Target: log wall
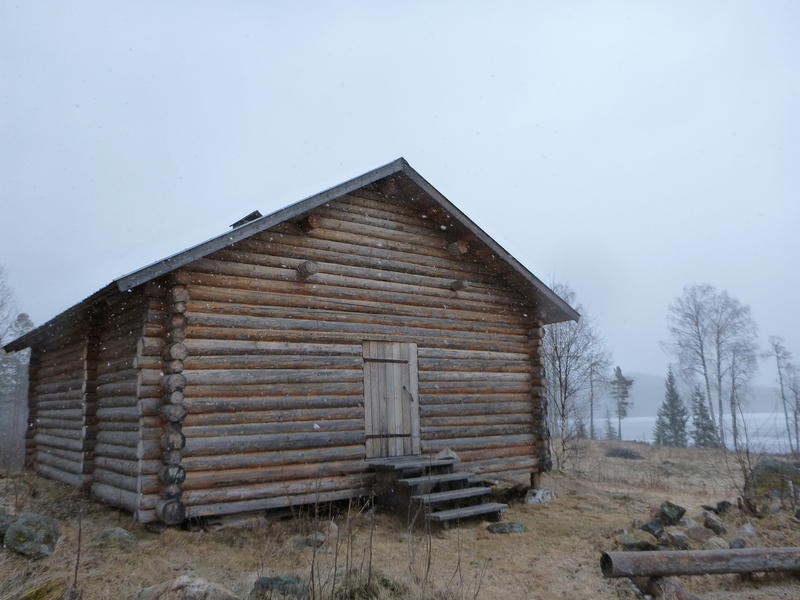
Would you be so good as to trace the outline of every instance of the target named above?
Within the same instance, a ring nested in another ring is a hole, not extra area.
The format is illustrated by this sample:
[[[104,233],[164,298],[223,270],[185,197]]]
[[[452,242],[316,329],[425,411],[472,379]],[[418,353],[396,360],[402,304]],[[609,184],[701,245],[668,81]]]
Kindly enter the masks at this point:
[[[99,330],[99,358],[97,370],[97,430],[94,462],[95,466],[92,494],[104,502],[127,509],[135,514],[140,521],[154,520],[159,491],[158,472],[160,464],[159,438],[161,434],[161,425],[158,413],[160,401],[161,354],[164,344],[164,320],[163,291],[156,283],[138,291],[116,296],[105,310]]]
[[[29,422],[27,436],[27,461],[36,471],[45,476],[78,487],[85,487],[90,483],[93,464],[91,452],[94,444],[94,428],[96,345],[83,326],[62,332],[50,339],[47,345],[33,350],[29,370]]]
[[[185,475],[181,495],[188,517],[347,497],[367,492],[369,481],[364,461],[363,340],[413,342],[418,345],[421,436],[423,454],[451,447],[476,472],[513,476],[539,470],[546,456],[542,443],[541,370],[538,357],[540,333],[530,304],[471,251],[467,240],[453,240],[447,225],[428,217],[424,209],[364,191],[332,201],[298,224],[283,224],[188,265],[176,275],[187,288],[183,403],[188,413],[181,425],[185,441],[181,462]]]

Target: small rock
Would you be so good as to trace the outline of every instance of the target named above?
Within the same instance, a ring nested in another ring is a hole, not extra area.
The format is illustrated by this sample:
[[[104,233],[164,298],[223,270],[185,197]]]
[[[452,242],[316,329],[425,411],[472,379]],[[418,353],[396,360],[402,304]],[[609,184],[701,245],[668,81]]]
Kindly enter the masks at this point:
[[[659,508],[659,520],[666,525],[677,525],[686,512],[686,509],[676,504],[669,501],[664,501]]]
[[[3,511],[0,511],[0,539],[2,539],[6,531],[16,517]]]
[[[460,462],[460,458],[456,452],[450,448],[445,448],[439,452],[435,455],[435,459],[441,460],[450,459],[457,461],[455,462]]]
[[[293,545],[298,548],[308,547],[315,548],[320,548],[325,545],[327,538],[326,534],[320,531],[316,531],[306,536],[296,536],[290,539]]]
[[[734,506],[731,502],[724,500],[717,503],[716,508],[716,513],[721,515],[726,513]]]
[[[625,532],[617,537],[617,541],[625,551],[648,551],[657,549],[657,542],[654,536],[642,530],[636,530],[629,532]]]
[[[682,527],[686,529],[699,526],[699,524],[695,520],[688,517],[683,517],[678,524]]]
[[[525,498],[525,504],[545,504],[550,502],[555,498],[552,490],[545,488],[540,488],[538,489],[531,489],[527,491]]]
[[[706,512],[704,516],[704,526],[709,529],[713,531],[716,535],[724,535],[727,531],[725,527],[722,522],[717,515],[711,512]]]
[[[703,550],[727,549],[730,547],[727,541],[722,538],[717,536],[713,536],[706,541],[703,546]]]
[[[256,580],[253,588],[248,596],[248,600],[276,600],[279,598],[297,598],[302,599],[307,598],[307,585],[303,579],[295,576],[276,576],[272,577],[261,577]]]
[[[664,532],[664,528],[662,523],[658,520],[653,520],[647,523],[638,528],[652,535],[657,538],[660,538]]]
[[[746,540],[742,538],[733,538],[728,545],[732,549],[739,549],[746,548],[748,545]]]
[[[758,535],[756,530],[753,525],[749,523],[745,523],[736,530],[733,534],[737,537],[741,537],[747,539],[755,539]]]
[[[325,533],[326,541],[330,542],[335,544],[337,538],[339,534],[339,529],[336,523],[332,520],[328,522]]]
[[[52,553],[59,536],[58,523],[50,517],[35,513],[21,513],[8,527],[5,533],[4,542],[6,547],[19,553],[37,559],[44,558]]]
[[[691,539],[700,542],[705,542],[714,536],[714,532],[704,527],[700,526],[696,526],[688,529],[686,531],[687,536]]]
[[[528,530],[524,524],[517,522],[501,522],[499,523],[493,523],[487,526],[487,530],[492,533],[499,534],[522,533]]]
[[[136,600],[241,600],[231,592],[221,586],[200,578],[183,575],[172,581],[165,582],[142,589],[136,596]]]
[[[667,531],[662,539],[673,549],[678,550],[687,550],[690,548],[689,537],[685,531],[677,529]]]
[[[137,544],[137,539],[129,532],[125,528],[116,527],[102,530],[93,539],[94,544],[99,547],[106,547],[123,549],[127,550],[132,548]]]

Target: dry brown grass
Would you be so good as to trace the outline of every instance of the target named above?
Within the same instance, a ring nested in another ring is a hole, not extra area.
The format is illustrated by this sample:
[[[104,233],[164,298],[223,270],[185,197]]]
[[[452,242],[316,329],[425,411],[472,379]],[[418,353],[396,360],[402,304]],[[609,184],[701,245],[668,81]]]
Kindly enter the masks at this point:
[[[404,518],[378,513],[373,530],[370,519],[352,512],[349,526],[346,511],[336,516],[341,541],[338,552],[315,552],[309,548],[296,548],[291,538],[314,528],[310,517],[278,521],[246,530],[198,531],[168,530],[158,536],[131,522],[129,515],[91,502],[83,502],[83,552],[79,578],[84,600],[131,598],[139,588],[185,574],[197,575],[225,585],[244,598],[258,575],[294,574],[308,578],[314,563],[316,580],[329,583],[334,560],[341,571],[349,547],[351,568],[367,574],[369,539],[372,530],[373,577],[385,583],[379,596],[440,599],[487,599],[634,598],[626,583],[601,578],[598,558],[604,550],[614,549],[614,532],[629,526],[632,519],[644,519],[662,500],[669,499],[688,507],[690,515],[699,512],[701,504],[736,498],[735,473],[719,455],[699,450],[654,448],[643,444],[626,444],[644,456],[644,460],[608,458],[603,454],[611,442],[587,443],[573,471],[545,477],[545,485],[554,489],[558,497],[552,504],[537,506],[514,504],[504,518],[525,523],[528,533],[502,536],[488,533],[480,521],[446,531],[408,533]],[[58,484],[28,474],[26,509],[47,513],[61,520],[62,536],[53,555],[36,563],[8,552],[0,553],[0,598],[33,582],[55,577],[72,578],[77,532],[75,493]],[[705,598],[800,598],[800,583],[788,577],[769,577],[755,583],[743,583],[733,577],[705,577],[682,583]],[[755,522],[765,545],[800,545],[800,528],[784,512]],[[131,552],[97,549],[90,541],[97,532],[112,526],[128,527],[140,540],[137,549]],[[0,479],[0,504],[8,510],[13,504],[10,479]],[[730,517],[731,525],[746,521],[738,512]]]

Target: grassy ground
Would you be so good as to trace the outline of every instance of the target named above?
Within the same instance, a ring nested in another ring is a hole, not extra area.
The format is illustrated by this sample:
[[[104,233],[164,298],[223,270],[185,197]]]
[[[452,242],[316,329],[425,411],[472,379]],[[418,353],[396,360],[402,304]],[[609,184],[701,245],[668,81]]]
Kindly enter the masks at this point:
[[[316,596],[329,598],[334,562],[341,582],[342,566],[361,573],[365,585],[371,557],[371,583],[384,598],[487,599],[634,598],[627,582],[602,579],[599,568],[600,553],[616,549],[613,535],[636,519],[645,520],[651,509],[667,498],[688,508],[689,517],[700,511],[700,505],[724,499],[736,501],[735,468],[718,455],[691,449],[666,449],[628,443],[599,442],[587,444],[569,472],[545,476],[544,485],[555,490],[557,497],[551,504],[535,506],[514,503],[504,518],[526,524],[527,533],[495,536],[485,530],[486,523],[472,522],[452,530],[408,533],[405,519],[380,512],[373,518],[355,508],[335,515],[340,536],[329,553],[296,546],[293,539],[319,526],[310,517],[275,521],[252,528],[209,531],[168,530],[160,534],[149,533],[124,513],[90,502],[79,502],[76,494],[64,486],[27,474],[24,481],[0,478],[0,506],[10,510],[15,504],[60,519],[62,536],[53,555],[36,563],[7,551],[0,553],[0,598],[14,598],[23,587],[57,576],[71,581],[76,558],[78,509],[83,506],[83,540],[78,579],[84,600],[133,597],[139,588],[189,573],[224,585],[244,598],[258,575],[296,574],[308,578],[313,569],[324,593]],[[682,585],[707,599],[738,598],[800,598],[800,580],[784,576],[762,577],[749,583],[732,576],[710,576],[683,580]],[[767,546],[800,546],[800,526],[785,512],[752,521],[762,536],[760,543]],[[125,526],[140,539],[134,551],[98,549],[91,540],[102,528]],[[629,447],[642,455],[642,460],[604,457],[609,445]],[[736,509],[726,520],[730,528],[747,521]],[[363,597],[352,591],[345,599]]]

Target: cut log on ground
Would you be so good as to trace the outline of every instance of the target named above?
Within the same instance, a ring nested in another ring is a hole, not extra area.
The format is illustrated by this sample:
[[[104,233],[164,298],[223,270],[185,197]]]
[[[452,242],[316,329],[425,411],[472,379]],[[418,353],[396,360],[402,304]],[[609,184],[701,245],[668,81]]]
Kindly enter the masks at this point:
[[[641,552],[614,552],[604,553],[601,559],[601,570],[606,578],[631,577],[654,577],[762,572],[777,572],[800,571],[800,547],[786,547],[784,548],[755,548],[720,550]]]

